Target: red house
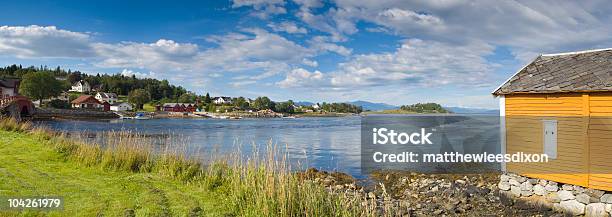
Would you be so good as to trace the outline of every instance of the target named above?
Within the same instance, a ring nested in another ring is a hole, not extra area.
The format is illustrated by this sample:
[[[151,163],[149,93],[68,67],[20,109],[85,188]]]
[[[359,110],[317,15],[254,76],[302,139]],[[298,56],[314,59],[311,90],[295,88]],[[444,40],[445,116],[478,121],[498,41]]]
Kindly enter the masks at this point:
[[[163,111],[170,112],[194,112],[196,111],[196,107],[194,104],[188,103],[166,103],[164,104],[163,105]]]
[[[107,103],[102,103],[90,95],[81,95],[76,99],[71,102],[72,106],[72,108],[91,109],[97,109],[107,111],[111,110],[110,109],[110,104],[106,102]]]

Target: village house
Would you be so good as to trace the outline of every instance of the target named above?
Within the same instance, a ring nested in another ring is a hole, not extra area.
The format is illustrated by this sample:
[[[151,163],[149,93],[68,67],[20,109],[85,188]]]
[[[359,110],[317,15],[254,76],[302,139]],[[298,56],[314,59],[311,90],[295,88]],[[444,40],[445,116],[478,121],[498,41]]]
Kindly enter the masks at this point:
[[[227,104],[231,104],[232,102],[232,98],[230,97],[226,97],[223,96],[219,97],[213,97],[212,102],[213,100],[213,103],[218,105]]]
[[[101,102],[96,99],[93,96],[89,95],[81,95],[76,99],[71,102],[72,106],[72,108],[85,109],[94,109],[108,111],[110,110],[110,104],[107,102]]]
[[[5,98],[18,95],[19,84],[20,84],[19,80],[17,79],[0,79],[0,98]]]
[[[110,105],[110,110],[113,111],[131,111],[133,109],[132,105],[126,102],[118,102]]]
[[[95,96],[96,99],[101,102],[107,102],[111,104],[111,105],[116,103],[118,101],[118,97],[117,94],[113,93],[110,93],[98,92]]]
[[[69,90],[73,92],[86,93],[91,91],[91,87],[89,83],[87,81],[81,80],[72,85],[71,89]]]
[[[161,109],[166,112],[195,112],[197,108],[195,105],[196,104],[188,103],[164,103]]]
[[[612,49],[595,50],[567,53],[541,55],[520,70],[492,93],[500,99],[501,131],[501,151],[508,154],[520,152],[532,154],[548,154],[549,163],[508,163],[502,166],[503,170],[529,177],[603,190],[612,191],[612,162],[610,158],[612,151]]]

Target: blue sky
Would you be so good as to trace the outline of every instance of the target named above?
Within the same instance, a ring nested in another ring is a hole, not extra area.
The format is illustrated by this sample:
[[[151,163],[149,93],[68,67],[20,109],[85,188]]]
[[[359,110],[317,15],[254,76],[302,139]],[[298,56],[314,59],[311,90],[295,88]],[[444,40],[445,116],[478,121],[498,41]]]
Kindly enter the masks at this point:
[[[450,106],[493,108],[498,105],[490,92],[521,67],[539,54],[612,47],[611,4],[605,1],[585,1],[580,3],[561,1],[442,1],[270,0],[212,1],[173,2],[139,1],[108,1],[84,4],[80,1],[23,1],[2,3],[4,9],[0,16],[0,65],[12,64],[60,66],[89,73],[120,73],[168,80],[200,94],[255,97],[265,95],[279,101],[290,99],[301,101],[342,101],[365,100],[399,105],[420,102],[437,102]]]

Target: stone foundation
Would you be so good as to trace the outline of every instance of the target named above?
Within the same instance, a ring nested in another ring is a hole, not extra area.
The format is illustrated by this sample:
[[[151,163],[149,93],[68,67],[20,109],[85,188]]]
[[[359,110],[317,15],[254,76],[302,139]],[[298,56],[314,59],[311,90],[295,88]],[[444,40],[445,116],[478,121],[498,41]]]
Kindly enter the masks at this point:
[[[527,199],[538,198],[544,199],[547,203],[546,205],[550,206],[554,209],[575,215],[595,216],[599,217],[602,216],[607,217],[612,216],[612,192],[585,188],[583,187],[567,184],[563,184],[542,179],[534,179],[514,174],[508,173],[500,175],[500,180],[498,184],[498,189],[503,193],[519,198],[523,198]]]

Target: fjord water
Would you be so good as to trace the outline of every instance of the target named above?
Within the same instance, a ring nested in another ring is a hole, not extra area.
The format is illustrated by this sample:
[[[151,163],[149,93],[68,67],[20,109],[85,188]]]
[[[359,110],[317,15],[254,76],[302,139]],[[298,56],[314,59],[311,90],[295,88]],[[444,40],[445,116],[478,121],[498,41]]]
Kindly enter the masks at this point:
[[[264,154],[269,143],[273,144],[282,151],[286,150],[293,169],[304,169],[311,167],[331,171],[338,171],[348,173],[358,178],[365,178],[361,156],[368,151],[362,152],[362,137],[367,142],[371,141],[371,126],[378,121],[381,126],[409,129],[416,127],[436,128],[437,132],[431,138],[438,145],[415,148],[425,153],[436,153],[446,150],[458,151],[464,153],[499,153],[499,144],[499,117],[488,115],[432,115],[369,115],[365,117],[358,116],[338,117],[316,117],[289,119],[278,118],[262,119],[242,119],[238,120],[222,119],[171,119],[88,121],[79,120],[43,121],[39,123],[57,131],[67,132],[98,144],[103,144],[105,140],[103,131],[128,131],[159,139],[157,145],[161,147],[183,146],[190,156],[205,160],[214,157],[223,157],[238,151],[245,157],[251,157],[255,150]],[[394,153],[409,150],[406,145],[385,147],[380,150],[388,150]],[[413,165],[420,167],[424,165]]]
[[[162,119],[138,120],[86,121],[80,120],[42,121],[38,123],[47,126],[57,131],[86,134],[90,137],[100,136],[99,132],[110,131],[129,131],[147,135],[163,137],[175,137],[181,143],[187,143],[189,152],[199,152],[204,159],[212,154],[219,156],[234,152],[240,147],[242,153],[248,154],[253,151],[254,144],[262,153],[269,142],[276,144],[279,149],[286,149],[293,168],[300,167],[304,168],[311,167],[328,170],[345,172],[360,178],[360,117],[356,116],[344,117],[305,118],[289,119],[278,118],[268,119],[243,119],[239,120],[219,119]]]

